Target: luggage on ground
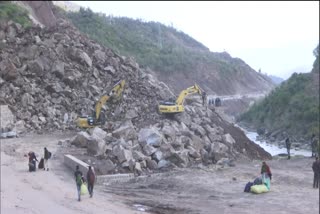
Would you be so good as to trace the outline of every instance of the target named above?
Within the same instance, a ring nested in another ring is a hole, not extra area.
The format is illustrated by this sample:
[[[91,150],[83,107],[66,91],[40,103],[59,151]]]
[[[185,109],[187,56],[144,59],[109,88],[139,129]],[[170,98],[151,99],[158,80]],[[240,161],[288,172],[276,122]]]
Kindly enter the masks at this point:
[[[249,182],[245,185],[244,192],[250,192],[250,190],[251,186],[255,185],[252,183],[254,182]]]
[[[28,166],[29,164],[29,172],[36,171],[36,165],[35,161],[30,161],[32,162],[29,162]]]
[[[257,194],[268,192],[268,189],[266,185],[264,184],[260,184],[262,185],[255,185],[251,186],[251,187],[250,191]]]
[[[254,181],[254,183],[253,181],[254,185],[258,185],[262,184],[262,178],[261,177],[257,177]]]
[[[43,169],[44,167],[44,158],[41,158],[40,163],[39,161],[38,167],[39,169]]]

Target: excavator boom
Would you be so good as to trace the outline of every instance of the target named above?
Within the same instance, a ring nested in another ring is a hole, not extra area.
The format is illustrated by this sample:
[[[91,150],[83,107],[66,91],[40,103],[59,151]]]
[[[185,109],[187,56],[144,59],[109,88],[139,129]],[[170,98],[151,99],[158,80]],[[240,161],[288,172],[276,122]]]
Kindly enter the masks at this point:
[[[125,80],[121,80],[115,84],[112,89],[110,93],[106,95],[103,95],[96,104],[95,107],[95,111],[93,117],[81,117],[77,119],[77,126],[83,128],[90,128],[98,125],[104,123],[104,119],[100,119],[102,118],[101,111],[103,105],[111,98],[118,98],[122,95],[123,89],[124,91]]]
[[[190,95],[191,94],[197,93],[201,95],[202,94],[202,90],[200,88],[196,83],[195,85],[186,89],[181,91],[178,97],[175,102],[176,103],[168,102],[160,102],[159,108],[159,112],[162,113],[169,114],[173,114],[181,112],[185,111],[184,110],[184,108],[183,104],[186,96]]]
[[[107,95],[104,95],[100,98],[95,107],[95,116],[96,120],[98,120],[100,116],[102,106],[112,97],[118,98],[119,97],[120,97],[123,91],[125,83],[125,80],[120,80],[122,81],[117,82],[113,87],[111,92]]]

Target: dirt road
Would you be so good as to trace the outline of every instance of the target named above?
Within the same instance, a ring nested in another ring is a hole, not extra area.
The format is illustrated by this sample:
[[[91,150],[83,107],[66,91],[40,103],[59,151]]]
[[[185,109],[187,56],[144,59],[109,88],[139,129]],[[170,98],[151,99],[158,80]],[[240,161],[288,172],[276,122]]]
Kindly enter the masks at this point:
[[[56,153],[58,140],[72,136],[73,135],[65,135],[37,136],[32,136],[21,138],[5,139],[1,139],[1,213],[6,214],[54,214],[58,213],[69,214],[79,213],[83,214],[87,213],[123,214],[138,214],[143,212],[136,211],[124,204],[111,194],[101,194],[100,190],[95,190],[93,198],[89,198],[87,194],[83,197],[81,202],[77,202],[77,195],[75,183],[72,176],[72,172],[64,166],[61,159],[57,159]],[[28,165],[27,167],[28,158],[23,156],[32,150],[38,155],[38,161],[43,155],[43,148],[46,146],[53,154],[50,165],[50,171],[37,170],[36,172],[28,172]]]
[[[58,147],[57,143],[59,139],[63,139],[71,136],[66,135],[62,136],[54,135],[50,136],[32,136],[20,138],[1,140],[1,213],[84,213],[146,213],[179,214],[245,213],[266,214],[274,213],[307,214],[319,213],[319,190],[311,188],[313,176],[311,165],[313,160],[309,158],[294,157],[290,160],[282,159],[275,159],[269,162],[273,175],[270,192],[258,195],[242,192],[247,181],[253,181],[255,177],[259,175],[261,161],[254,161],[242,160],[237,162],[235,167],[226,167],[222,168],[218,166],[202,167],[197,167],[186,169],[181,169],[171,172],[133,179],[128,182],[116,183],[105,186],[96,186],[94,198],[84,196],[81,202],[76,201],[76,190],[72,175],[63,164],[61,160],[55,152]],[[38,154],[42,155],[44,145],[48,147],[54,153],[51,163],[51,170],[32,173],[27,172],[27,157],[22,156],[32,148]]]

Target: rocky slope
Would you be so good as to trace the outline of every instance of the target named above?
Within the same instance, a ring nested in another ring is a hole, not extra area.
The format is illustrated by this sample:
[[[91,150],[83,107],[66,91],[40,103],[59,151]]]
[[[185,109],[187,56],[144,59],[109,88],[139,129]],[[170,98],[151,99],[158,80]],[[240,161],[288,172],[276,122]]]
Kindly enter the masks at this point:
[[[200,162],[206,164],[234,160],[240,157],[267,159],[272,158],[269,154],[248,139],[243,132],[221,119],[217,113],[203,107],[198,96],[187,100],[185,113],[179,115],[173,120],[165,118],[157,113],[158,101],[170,97],[172,93],[167,86],[140,68],[138,64],[130,58],[117,55],[113,50],[102,46],[84,36],[65,20],[58,18],[56,27],[33,27],[26,29],[17,24],[10,22],[1,22],[0,27],[1,42],[0,59],[0,104],[8,105],[15,117],[15,123],[29,131],[37,130],[41,132],[70,129],[75,129],[75,120],[79,115],[91,113],[96,102],[102,94],[108,92],[116,81],[126,79],[126,85],[121,102],[108,102],[104,111],[108,122],[102,127],[78,133],[70,142],[77,146],[87,148],[87,153],[106,161],[101,165],[103,173],[119,171],[123,172],[136,170],[140,173],[146,170],[152,170],[169,166],[186,167]],[[24,132],[20,128],[18,132]]]
[[[210,94],[225,95],[256,93],[268,93],[275,85],[269,77],[257,72],[239,58],[232,57],[226,52],[219,53],[210,51],[209,49],[199,42],[182,32],[157,22],[145,22],[124,17],[105,16],[98,13],[93,12],[89,9],[82,9],[78,12],[72,12],[65,14],[80,31],[86,34],[94,40],[115,50],[122,55],[133,56],[142,67],[149,67],[154,73],[159,79],[167,84],[177,93],[197,82]]]

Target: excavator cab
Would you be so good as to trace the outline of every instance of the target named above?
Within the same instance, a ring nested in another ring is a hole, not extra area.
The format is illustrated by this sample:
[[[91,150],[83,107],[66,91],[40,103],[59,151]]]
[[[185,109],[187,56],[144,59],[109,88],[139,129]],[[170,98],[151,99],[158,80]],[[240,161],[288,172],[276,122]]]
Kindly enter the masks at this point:
[[[159,103],[160,105],[164,105],[171,106],[176,105],[176,102],[174,98],[171,98],[165,101],[160,101]]]

